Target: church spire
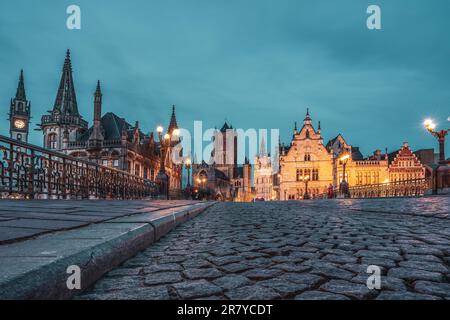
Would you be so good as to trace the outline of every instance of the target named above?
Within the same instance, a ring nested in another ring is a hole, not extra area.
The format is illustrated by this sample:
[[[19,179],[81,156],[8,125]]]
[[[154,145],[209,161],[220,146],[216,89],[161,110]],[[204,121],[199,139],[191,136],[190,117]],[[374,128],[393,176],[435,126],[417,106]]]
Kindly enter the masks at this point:
[[[90,147],[92,147],[96,148],[100,147],[101,143],[104,139],[102,132],[101,119],[102,97],[101,89],[100,85],[100,81],[98,81],[97,84],[96,90],[94,94],[94,122],[91,135],[90,134],[89,141]]]
[[[263,135],[261,142],[260,147],[259,151],[260,149],[260,157],[262,157],[266,156],[266,145],[264,136]]]
[[[310,116],[309,108],[307,108],[307,112],[304,120],[304,125],[311,125],[311,120],[312,120]]]
[[[53,110],[54,113],[60,113],[66,115],[79,116],[78,108],[77,103],[74,85],[72,74],[72,67],[71,63],[70,50],[68,49],[66,53],[65,61],[63,67],[62,74],[59,87],[56,98]]]
[[[171,134],[172,134],[173,130],[178,129],[177,121],[176,118],[175,109],[175,105],[173,105],[172,108],[172,113],[170,123],[168,129],[168,133]]]
[[[26,95],[25,91],[24,80],[23,69],[20,71],[20,75],[17,90],[15,98],[17,100],[26,101]]]

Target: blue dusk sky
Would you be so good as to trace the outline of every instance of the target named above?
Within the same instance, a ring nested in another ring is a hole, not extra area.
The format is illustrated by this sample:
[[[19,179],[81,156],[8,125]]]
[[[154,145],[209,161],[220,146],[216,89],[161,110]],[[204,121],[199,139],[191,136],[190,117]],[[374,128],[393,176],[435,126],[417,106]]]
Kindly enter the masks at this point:
[[[237,128],[280,128],[282,142],[290,143],[295,120],[301,124],[308,106],[315,124],[320,119],[325,142],[342,132],[348,143],[359,147],[365,156],[377,149],[398,149],[405,140],[415,149],[437,147],[437,142],[421,126],[426,117],[434,118],[441,128],[449,128],[450,104],[450,0],[398,0],[392,1],[332,0],[159,0],[112,1],[108,0],[16,0],[2,2],[0,12],[0,93],[1,119],[0,134],[8,135],[9,125],[7,119],[10,98],[14,96],[20,69],[24,68],[27,96],[32,101],[33,129],[44,112],[53,107],[66,49],[71,48],[75,84],[80,112],[88,121],[92,121],[93,97],[97,79],[101,80],[104,97],[103,113],[111,111],[133,123],[138,119],[144,131],[149,132],[159,124],[168,125],[172,104],[176,104],[179,125],[191,130],[194,120],[203,120],[205,127],[220,127],[226,120]],[[367,8],[371,4],[380,5],[382,14],[382,30],[368,30],[366,26]],[[71,3],[81,7],[81,30],[68,30],[66,26],[66,9]],[[43,134],[32,130],[30,141],[41,146]]]

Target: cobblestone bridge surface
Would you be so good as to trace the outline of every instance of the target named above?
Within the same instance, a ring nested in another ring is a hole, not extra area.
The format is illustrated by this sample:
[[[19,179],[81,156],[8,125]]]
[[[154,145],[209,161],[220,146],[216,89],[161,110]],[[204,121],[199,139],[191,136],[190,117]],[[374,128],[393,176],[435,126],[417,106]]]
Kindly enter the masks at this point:
[[[78,298],[85,299],[311,299],[450,299],[450,197],[431,197],[417,199],[325,200],[313,202],[233,203],[219,203],[191,221],[180,226],[158,242],[128,261],[99,280],[93,287]],[[377,265],[382,269],[381,290],[369,290],[366,284],[369,275],[366,268],[370,265]]]

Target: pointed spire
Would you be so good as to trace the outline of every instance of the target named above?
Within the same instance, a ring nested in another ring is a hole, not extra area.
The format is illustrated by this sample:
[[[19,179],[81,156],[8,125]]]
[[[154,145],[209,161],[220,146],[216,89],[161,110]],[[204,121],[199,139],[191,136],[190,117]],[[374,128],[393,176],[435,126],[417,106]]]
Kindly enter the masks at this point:
[[[306,116],[304,120],[304,125],[311,125],[311,119],[309,109],[308,107],[307,110]]]
[[[264,136],[263,136],[261,141],[260,148],[260,157],[262,157],[266,156],[266,145]]]
[[[102,133],[101,116],[102,110],[101,112],[102,106],[102,96],[100,84],[100,82],[98,79],[96,90],[94,94],[94,122],[92,132],[89,138],[89,139],[94,147],[99,147],[99,146],[104,139],[104,137]]]
[[[15,98],[17,100],[25,101],[26,99],[26,95],[25,91],[24,80],[23,69],[21,69],[20,74],[17,90]]]
[[[296,133],[298,132],[297,121],[295,121],[294,130],[295,134]]]
[[[98,79],[96,90],[94,94],[94,121],[99,121],[101,120],[101,116],[102,98],[102,94],[101,89],[100,82]]]
[[[173,130],[178,129],[178,125],[177,123],[175,109],[175,105],[173,105],[172,108],[172,113],[170,123],[168,129],[168,133],[171,134],[172,134]]]
[[[318,121],[318,131],[320,134],[321,128],[321,121]]]
[[[66,53],[65,61],[63,67],[62,74],[59,87],[55,101],[53,112],[62,114],[67,115],[79,116],[78,108],[77,103],[74,85],[72,74],[72,67],[71,63],[70,50],[68,49]]]

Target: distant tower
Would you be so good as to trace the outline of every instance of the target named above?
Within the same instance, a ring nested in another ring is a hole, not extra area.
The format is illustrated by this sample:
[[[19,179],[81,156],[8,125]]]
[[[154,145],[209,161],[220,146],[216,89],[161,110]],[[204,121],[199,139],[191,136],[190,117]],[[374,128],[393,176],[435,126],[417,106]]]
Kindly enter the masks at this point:
[[[10,137],[13,139],[26,142],[28,141],[29,126],[31,115],[31,103],[27,100],[25,91],[23,71],[21,69],[19,81],[15,98],[11,99],[10,108],[9,118],[10,122]]]
[[[172,113],[169,126],[167,131],[171,136],[175,129],[178,129],[178,126],[176,116],[175,109],[175,105],[173,105],[172,108]]]
[[[98,80],[96,90],[94,94],[94,117],[92,133],[90,135],[88,144],[90,150],[94,150],[101,149],[104,138],[103,133],[102,134],[103,129],[101,124],[102,94],[100,84]]]
[[[48,115],[43,115],[41,121],[40,127],[44,133],[44,147],[55,150],[64,151],[68,143],[73,142],[87,130],[88,124],[79,113],[72,74],[72,69],[70,52],[68,49],[66,55],[63,67],[60,83],[53,108]]]

